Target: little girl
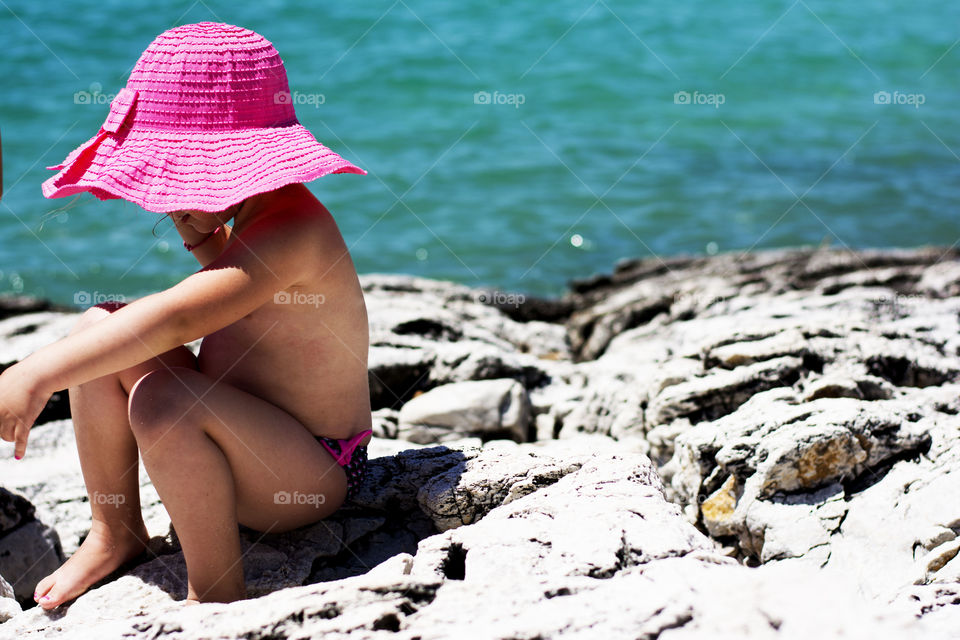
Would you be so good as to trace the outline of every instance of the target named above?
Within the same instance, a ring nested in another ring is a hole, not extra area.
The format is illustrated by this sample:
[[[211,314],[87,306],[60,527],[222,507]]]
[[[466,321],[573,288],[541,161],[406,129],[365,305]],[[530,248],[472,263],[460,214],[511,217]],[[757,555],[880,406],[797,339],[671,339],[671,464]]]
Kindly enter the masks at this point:
[[[364,299],[352,261],[332,216],[302,183],[330,173],[366,173],[316,141],[296,120],[282,61],[271,43],[252,31],[230,25],[203,23],[174,28],[158,36],[142,54],[98,134],[70,154],[42,190],[48,198],[89,191],[101,199],[122,197],[154,212],[168,213],[202,269],[171,288],[124,305],[100,305],[87,311],[69,336],[33,354],[0,374],[0,436],[15,443],[15,458],[25,455],[30,428],[52,392],[68,388],[79,456],[92,510],[92,528],[82,544],[64,565],[37,585],[35,599],[46,610],[67,602],[144,550],[148,539],[139,504],[138,452],[173,522],[188,566],[188,602],[231,601],[245,597],[238,523],[272,534],[312,523],[335,512],[362,478],[371,423],[367,370],[368,328]],[[202,337],[198,357],[183,345]]]

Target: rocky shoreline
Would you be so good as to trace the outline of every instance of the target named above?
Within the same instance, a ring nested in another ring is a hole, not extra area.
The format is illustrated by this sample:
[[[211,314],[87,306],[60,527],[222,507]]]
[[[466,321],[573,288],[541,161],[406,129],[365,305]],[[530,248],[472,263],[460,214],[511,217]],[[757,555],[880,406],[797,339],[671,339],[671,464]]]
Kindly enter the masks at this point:
[[[0,637],[261,638],[311,637],[402,638],[707,637],[952,637],[960,626],[960,334],[960,250],[927,247],[855,251],[822,248],[622,261],[612,273],[573,282],[563,298],[549,300],[400,275],[362,275],[371,327],[370,377],[376,436],[371,448],[370,484],[333,518],[288,534],[268,536],[245,530],[245,573],[252,600],[184,609],[185,569],[170,523],[145,473],[140,473],[145,516],[152,539],[150,552],[55,613],[21,609],[11,594],[27,605],[33,584],[78,547],[90,523],[65,397],[54,398],[31,435],[29,456],[15,464],[9,443],[0,445],[0,572],[14,587],[0,590]],[[20,310],[0,311],[0,366],[8,365],[69,331],[76,314],[19,301]]]

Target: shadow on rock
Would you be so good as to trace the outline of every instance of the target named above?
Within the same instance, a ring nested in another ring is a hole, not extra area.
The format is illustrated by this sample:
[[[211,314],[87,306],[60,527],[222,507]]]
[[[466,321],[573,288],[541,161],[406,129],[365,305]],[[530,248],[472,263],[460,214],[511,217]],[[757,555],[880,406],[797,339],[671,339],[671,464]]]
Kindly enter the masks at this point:
[[[433,493],[453,493],[469,458],[477,457],[477,452],[438,447],[402,451],[399,455],[370,459],[365,484],[357,494],[332,516],[310,525],[279,534],[266,534],[241,525],[244,571],[249,597],[257,597],[285,588],[330,581],[361,575],[391,557],[401,553],[415,554],[420,540],[441,531],[431,516],[429,501],[424,509],[417,497],[428,483]],[[152,539],[147,552],[93,586],[110,592],[133,578],[177,601],[185,599],[187,594],[186,566],[173,526],[167,537]]]

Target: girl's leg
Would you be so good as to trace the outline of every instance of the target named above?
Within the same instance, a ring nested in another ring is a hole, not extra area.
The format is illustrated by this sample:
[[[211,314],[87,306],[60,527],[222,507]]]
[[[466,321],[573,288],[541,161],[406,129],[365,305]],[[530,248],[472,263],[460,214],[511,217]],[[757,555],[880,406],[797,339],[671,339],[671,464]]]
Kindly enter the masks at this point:
[[[129,390],[138,379],[155,368],[168,366],[195,367],[195,357],[184,347],[125,371],[100,378],[68,390],[81,467],[91,507],[92,523],[90,531],[78,550],[55,572],[38,583],[35,596],[42,608],[49,609],[77,596],[91,585],[143,551],[149,537],[142,518],[140,506],[137,446],[130,428],[127,410]],[[84,313],[74,332],[100,320],[118,307],[114,305],[103,308],[93,308]]]
[[[264,532],[277,533],[315,522],[339,508],[346,494],[346,474],[300,422],[273,404],[191,369],[156,369],[140,380],[130,395],[130,423],[140,448],[145,466],[171,518],[183,550],[188,570],[188,601],[231,601],[245,597],[238,522]]]

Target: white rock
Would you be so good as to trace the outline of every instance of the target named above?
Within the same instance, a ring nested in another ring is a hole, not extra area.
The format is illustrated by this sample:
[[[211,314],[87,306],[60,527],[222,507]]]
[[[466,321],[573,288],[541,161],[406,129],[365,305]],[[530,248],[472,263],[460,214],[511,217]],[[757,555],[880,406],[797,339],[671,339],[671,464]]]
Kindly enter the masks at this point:
[[[435,388],[407,402],[402,408],[399,415],[399,432],[405,439],[420,443],[438,442],[468,435],[477,435],[487,437],[508,436],[520,441],[528,440],[528,428],[531,416],[528,397],[523,385],[512,379],[500,379],[454,383]]]
[[[23,611],[16,599],[14,588],[0,575],[0,623],[6,622]]]

